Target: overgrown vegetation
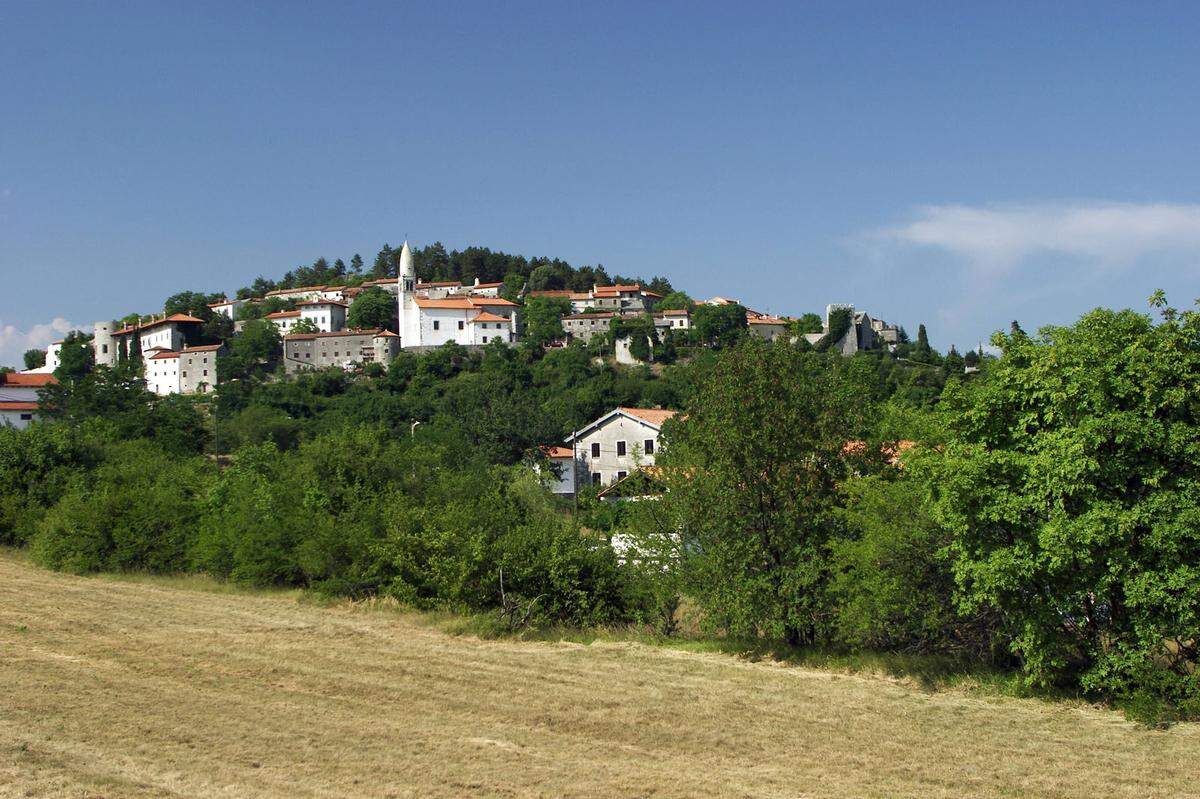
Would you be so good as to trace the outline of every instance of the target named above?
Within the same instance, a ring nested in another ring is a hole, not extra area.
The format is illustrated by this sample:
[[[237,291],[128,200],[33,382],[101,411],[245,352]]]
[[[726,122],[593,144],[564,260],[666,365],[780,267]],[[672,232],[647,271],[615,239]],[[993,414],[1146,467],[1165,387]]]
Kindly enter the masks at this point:
[[[44,565],[71,570],[199,571],[254,585],[300,586],[333,596],[386,596],[417,607],[488,613],[503,626],[638,624],[667,637],[677,632],[681,607],[693,607],[707,636],[770,650],[780,646],[869,658],[875,653],[935,658],[1016,678],[1029,689],[1111,699],[1145,720],[1199,716],[1200,520],[1200,313],[1175,311],[1156,297],[1160,320],[1132,312],[1093,311],[1073,327],[996,335],[999,359],[973,359],[980,371],[964,376],[959,355],[933,352],[923,331],[892,353],[862,353],[848,358],[804,344],[746,338],[744,308],[718,305],[696,310],[697,337],[678,364],[627,369],[596,361],[585,346],[494,345],[477,352],[450,345],[355,374],[334,370],[283,378],[270,358],[278,344],[271,325],[251,321],[220,365],[228,379],[208,399],[153,398],[128,363],[112,370],[76,363],[43,398],[51,419],[24,432],[0,429],[0,542],[23,545]],[[578,513],[550,495],[537,471],[538,450],[618,405],[675,408],[685,412],[666,425],[651,501],[612,504],[581,496]],[[536,324],[550,340],[562,301],[546,301]],[[618,559],[607,539],[616,534],[632,545],[630,558]]]

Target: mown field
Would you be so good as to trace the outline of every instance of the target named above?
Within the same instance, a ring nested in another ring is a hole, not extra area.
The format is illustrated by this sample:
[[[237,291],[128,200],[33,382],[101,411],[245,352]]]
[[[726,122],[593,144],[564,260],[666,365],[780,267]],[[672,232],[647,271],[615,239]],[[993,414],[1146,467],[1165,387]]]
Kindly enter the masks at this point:
[[[130,797],[519,796],[909,796],[1200,797],[1200,725],[1181,725],[1162,732],[1140,729],[1109,710],[949,691],[934,693],[884,677],[853,676],[631,644],[556,644],[486,641],[448,634],[416,616],[305,604],[294,594],[248,594],[205,589],[203,581],[142,581],[72,577],[36,569],[13,554],[0,554],[0,796]]]

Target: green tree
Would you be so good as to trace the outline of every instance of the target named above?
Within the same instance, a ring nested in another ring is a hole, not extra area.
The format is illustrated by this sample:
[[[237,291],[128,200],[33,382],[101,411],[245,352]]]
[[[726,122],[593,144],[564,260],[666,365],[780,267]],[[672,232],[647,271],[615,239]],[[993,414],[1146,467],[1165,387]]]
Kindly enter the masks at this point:
[[[36,349],[30,349],[25,352],[23,358],[25,369],[29,370],[39,368],[45,365],[47,354],[46,350]]]
[[[769,344],[752,338],[721,355],[680,419],[668,422],[660,462],[666,491],[638,532],[639,543],[676,569],[687,592],[704,609],[708,622],[736,636],[759,636],[797,644],[821,639],[830,634],[825,594],[828,578],[827,547],[842,531],[838,486],[851,473],[846,458],[846,443],[860,438],[871,411],[851,370],[827,356],[800,351],[784,342]]]
[[[347,326],[354,329],[368,329],[386,328],[391,326],[398,313],[397,299],[379,286],[372,286],[365,289],[354,299],[349,308],[347,316]]]
[[[208,304],[224,300],[224,295],[214,293],[208,294],[200,292],[188,291],[183,291],[168,297],[164,304],[164,311],[167,315],[180,314],[186,314],[204,320],[209,320],[214,314]]]
[[[543,265],[534,269],[530,274],[528,281],[529,290],[534,291],[548,290],[561,288],[561,281],[557,272],[551,265]]]
[[[265,320],[252,320],[246,322],[241,333],[230,342],[228,354],[218,357],[218,371],[220,382],[263,377],[271,371],[282,355],[282,341],[278,328],[272,322]]]
[[[793,321],[792,330],[797,335],[801,335],[809,333],[819,333],[823,331],[823,322],[822,317],[818,314],[809,312],[803,314]]]
[[[674,291],[665,295],[655,306],[655,310],[690,310],[695,304],[691,297],[681,291]]]
[[[692,332],[699,344],[715,347],[730,347],[745,337],[747,331],[746,310],[740,305],[697,305],[692,313],[691,324]]]
[[[571,313],[571,305],[568,300],[556,297],[534,297],[526,300],[522,316],[525,327],[524,339],[539,347],[561,339],[565,336],[561,317]]]
[[[1160,325],[1133,311],[1093,310],[1072,327],[1045,327],[1033,338],[1018,329],[991,340],[1002,352],[984,380],[949,383],[942,404],[949,436],[932,465],[928,483],[936,488],[936,517],[949,533],[962,606],[967,611],[990,608],[1000,615],[1012,650],[1031,683],[1061,683],[1116,693],[1149,691],[1200,710],[1200,657],[1196,633],[1200,628],[1200,455],[1194,443],[1200,439],[1200,312],[1175,312],[1156,294],[1164,318]]]
[[[316,323],[311,318],[301,318],[293,325],[289,331],[290,335],[305,334],[312,334],[320,332]]]
[[[55,371],[55,375],[59,380],[64,382],[81,378],[91,371],[94,366],[94,351],[91,344],[91,337],[78,331],[70,331],[65,338],[59,352],[59,365]]]

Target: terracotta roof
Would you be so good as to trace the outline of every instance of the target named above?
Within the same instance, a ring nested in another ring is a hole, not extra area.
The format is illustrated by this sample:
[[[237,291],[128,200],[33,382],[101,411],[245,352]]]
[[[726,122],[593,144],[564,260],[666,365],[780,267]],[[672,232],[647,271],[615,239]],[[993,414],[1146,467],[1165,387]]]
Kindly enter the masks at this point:
[[[32,374],[16,373],[0,373],[0,386],[25,387],[40,388],[52,383],[56,383],[57,380],[52,373],[36,373]]]
[[[640,292],[641,288],[640,284],[624,285],[619,284],[611,286],[596,286],[593,290],[594,295],[604,294],[607,295],[623,293],[629,293]]]
[[[689,315],[690,311],[687,309],[667,309],[659,312],[659,315],[668,316],[684,316]]]
[[[480,283],[471,286],[471,288],[477,288],[477,289],[498,287],[503,286],[503,281],[498,282]]]
[[[516,304],[499,298],[469,297],[434,299],[418,296],[413,299],[418,307],[469,310],[483,306],[516,307]]]
[[[381,335],[379,330],[351,329],[346,330],[326,332],[291,334],[284,337],[284,341],[304,340],[329,337],[366,336],[372,336]],[[381,334],[388,335],[390,331]],[[396,335],[393,332],[389,335]]]
[[[203,324],[204,320],[185,314],[176,313],[158,320],[153,320],[140,326],[141,329],[150,329],[164,324],[173,323],[196,323]]]
[[[787,320],[781,318],[770,316],[758,316],[746,319],[748,324],[759,324],[782,325],[787,325]]]
[[[585,300],[592,299],[590,293],[586,292],[571,292],[570,295],[570,299],[574,301],[577,300]]]
[[[263,318],[270,319],[296,317],[300,316],[300,310],[293,310],[291,311],[280,311],[268,314]]]
[[[674,410],[654,409],[647,409],[623,407],[619,407],[618,410],[655,426],[659,426],[667,420],[673,417],[678,413]]]
[[[375,286],[387,284],[394,284],[398,283],[398,278],[394,277],[388,277],[369,281],[365,281],[360,285],[364,287],[367,286]]]
[[[327,299],[316,299],[297,303],[298,306],[314,306],[335,305],[343,307],[347,307],[346,303],[337,300]]]
[[[485,311],[482,311],[470,320],[471,323],[482,322],[505,322],[510,321],[504,317],[489,313]]]
[[[396,333],[386,329],[384,329],[375,333],[375,337],[382,337],[386,338],[389,337],[400,338],[400,336]]]
[[[180,352],[174,351],[164,350],[151,355],[149,359],[172,359],[180,357]]]
[[[459,287],[463,285],[460,281],[443,281],[439,282],[420,282],[415,284],[415,289],[432,288]]]
[[[209,303],[207,307],[213,308],[233,304],[241,300],[234,299],[234,300],[225,299],[215,303]]]
[[[36,411],[40,408],[38,402],[25,401],[0,401],[0,411]]]
[[[418,307],[425,308],[433,308],[471,310],[475,307],[469,298],[443,299],[433,299],[422,297],[415,297],[414,301]]]
[[[570,459],[574,457],[574,453],[572,449],[568,447],[558,446],[543,446],[539,448],[548,458],[555,459]]]
[[[216,344],[214,345],[184,346],[183,352],[195,352],[216,351],[222,348],[223,344]]]

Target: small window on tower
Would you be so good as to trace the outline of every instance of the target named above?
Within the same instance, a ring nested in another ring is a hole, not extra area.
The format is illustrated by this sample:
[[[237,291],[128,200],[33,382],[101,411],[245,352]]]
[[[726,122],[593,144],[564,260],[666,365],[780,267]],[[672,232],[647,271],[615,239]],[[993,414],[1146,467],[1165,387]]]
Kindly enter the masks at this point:
[[[464,327],[464,323],[461,319],[459,322],[458,320],[458,329],[463,331]]]
[[[433,330],[439,330],[440,328],[440,323],[438,320],[434,320],[433,323]]]

